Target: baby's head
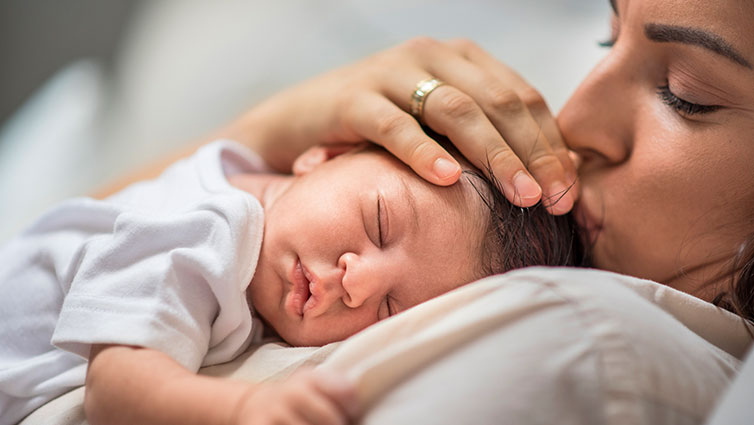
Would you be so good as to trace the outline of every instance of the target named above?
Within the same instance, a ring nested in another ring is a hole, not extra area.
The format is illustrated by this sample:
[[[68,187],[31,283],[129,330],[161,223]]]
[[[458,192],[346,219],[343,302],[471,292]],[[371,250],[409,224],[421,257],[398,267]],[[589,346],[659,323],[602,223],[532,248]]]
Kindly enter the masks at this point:
[[[482,277],[531,265],[573,265],[578,255],[578,238],[570,216],[553,217],[543,208],[522,209],[509,204],[490,180],[455,153],[465,170],[458,183],[448,187],[436,186],[423,180],[408,167],[381,148],[366,146],[329,159],[324,148],[309,151],[297,160],[294,170],[296,175],[269,189],[264,202],[265,216],[264,237],[256,271],[248,291],[255,310],[285,340],[293,345],[320,345],[344,339],[380,320]]]

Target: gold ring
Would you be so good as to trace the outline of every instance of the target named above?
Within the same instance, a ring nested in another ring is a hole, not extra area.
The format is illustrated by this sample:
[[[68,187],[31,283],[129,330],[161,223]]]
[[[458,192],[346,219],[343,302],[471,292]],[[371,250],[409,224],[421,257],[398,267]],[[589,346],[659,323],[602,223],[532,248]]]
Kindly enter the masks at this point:
[[[423,111],[427,96],[435,89],[446,84],[442,81],[435,78],[429,78],[421,81],[417,84],[415,89],[411,96],[411,113],[419,122],[423,123]]]

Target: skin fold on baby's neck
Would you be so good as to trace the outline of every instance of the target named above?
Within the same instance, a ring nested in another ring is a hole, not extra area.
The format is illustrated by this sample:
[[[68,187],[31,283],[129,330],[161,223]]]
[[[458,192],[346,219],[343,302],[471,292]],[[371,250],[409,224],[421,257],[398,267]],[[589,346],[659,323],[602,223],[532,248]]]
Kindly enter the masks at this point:
[[[283,194],[296,177],[290,175],[268,174],[238,174],[229,177],[228,180],[231,185],[239,189],[249,193],[256,197],[264,209],[269,208],[282,192]]]

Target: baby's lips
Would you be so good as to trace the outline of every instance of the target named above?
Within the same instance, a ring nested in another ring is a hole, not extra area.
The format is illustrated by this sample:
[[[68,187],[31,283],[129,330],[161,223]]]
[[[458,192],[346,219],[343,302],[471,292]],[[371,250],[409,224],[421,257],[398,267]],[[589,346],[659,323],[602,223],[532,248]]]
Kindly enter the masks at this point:
[[[308,284],[309,295],[303,307],[303,313],[305,314],[306,312],[315,308],[318,302],[318,296],[316,295],[317,287],[316,283],[317,282],[313,281]]]
[[[291,271],[289,277],[290,282],[292,286],[286,302],[289,309],[298,316],[303,316],[306,304],[310,298],[311,294],[309,289],[310,283],[303,271],[303,266],[301,263],[299,258],[297,258]]]

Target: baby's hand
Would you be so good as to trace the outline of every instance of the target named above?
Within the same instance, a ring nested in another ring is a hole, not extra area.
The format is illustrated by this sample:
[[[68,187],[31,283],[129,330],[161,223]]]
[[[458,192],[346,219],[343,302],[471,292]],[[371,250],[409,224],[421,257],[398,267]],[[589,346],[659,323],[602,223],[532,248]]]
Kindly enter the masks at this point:
[[[285,381],[261,384],[252,391],[240,402],[233,421],[233,425],[300,424],[334,425],[348,423],[359,414],[354,386],[344,378],[331,372],[316,370],[304,370],[296,373]]]

